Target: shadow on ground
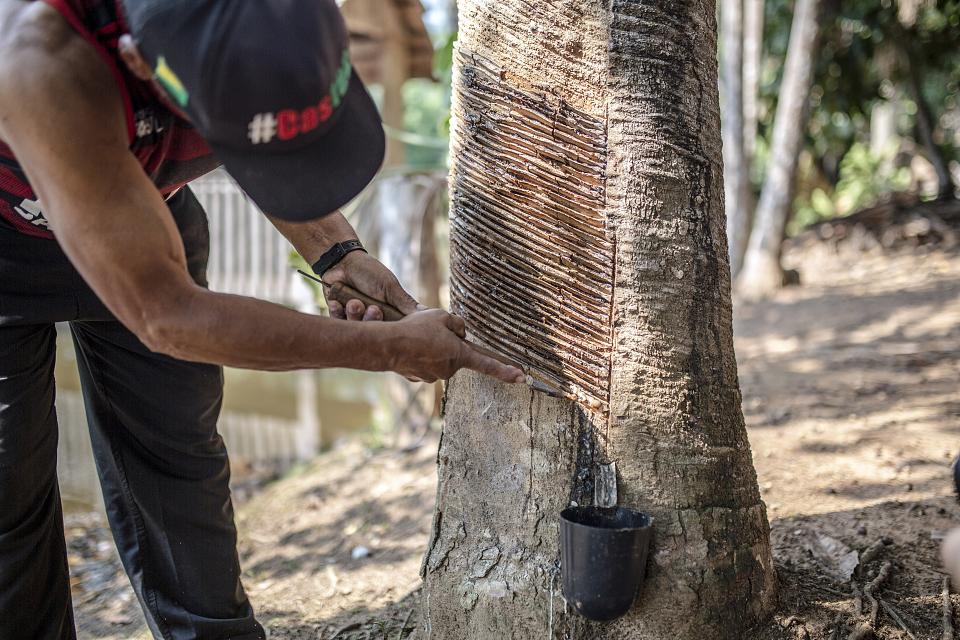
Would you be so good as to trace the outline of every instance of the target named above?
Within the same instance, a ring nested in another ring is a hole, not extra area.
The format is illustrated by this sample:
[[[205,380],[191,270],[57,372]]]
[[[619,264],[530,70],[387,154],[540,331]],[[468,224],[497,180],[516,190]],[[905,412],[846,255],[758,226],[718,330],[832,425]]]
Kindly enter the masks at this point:
[[[420,591],[414,591],[397,602],[378,607],[359,607],[332,617],[306,621],[299,610],[284,611],[265,606],[259,610],[258,617],[270,636],[271,640],[333,640],[404,640],[412,637],[419,622],[418,609]]]
[[[780,609],[773,624],[759,632],[760,640],[826,640],[846,638],[854,607],[850,586],[833,580],[807,549],[811,536],[826,535],[858,550],[879,539],[888,538],[879,560],[893,563],[892,577],[879,593],[909,632],[885,609],[879,613],[877,635],[881,640],[940,639],[938,539],[951,527],[960,526],[960,507],[951,494],[949,464],[960,443],[960,257],[928,254],[922,257],[882,258],[864,267],[858,281],[815,285],[781,293],[774,301],[735,309],[736,344],[746,419],[760,485],[772,525],[772,541],[781,587]],[[411,454],[371,453],[358,444],[322,456],[295,475],[268,487],[238,514],[245,587],[273,638],[332,638],[394,640],[409,612],[409,628],[415,620],[420,559],[427,543],[436,488],[435,438]],[[111,575],[94,553],[71,547],[75,578],[79,580],[78,617],[83,637],[117,640],[142,637],[137,623],[110,616],[137,611],[123,576]]]
[[[871,579],[882,562],[890,561],[894,572],[878,593],[883,602],[878,619],[877,637],[883,640],[910,637],[885,607],[890,607],[915,637],[921,639],[941,638],[943,628],[940,591],[943,574],[940,569],[939,538],[949,529],[960,524],[960,506],[953,497],[910,502],[888,501],[857,509],[779,519],[772,521],[772,539],[780,586],[780,607],[774,624],[759,635],[762,640],[806,638],[816,639],[845,638],[850,634],[854,603],[851,584],[839,582],[813,558],[808,549],[808,542],[814,535],[825,535],[839,540],[855,550],[862,550],[878,539],[887,543],[876,562],[870,564],[866,578]],[[960,596],[954,595],[954,607],[960,606]]]

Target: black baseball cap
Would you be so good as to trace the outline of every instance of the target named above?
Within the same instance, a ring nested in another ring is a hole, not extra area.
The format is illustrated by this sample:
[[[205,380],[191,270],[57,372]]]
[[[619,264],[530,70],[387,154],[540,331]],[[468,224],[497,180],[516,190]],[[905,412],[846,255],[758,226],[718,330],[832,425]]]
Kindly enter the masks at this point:
[[[239,185],[267,214],[290,221],[304,221],[324,216],[350,201],[370,182],[383,161],[385,140],[378,110],[349,62],[347,28],[334,0],[122,0],[129,28],[141,52],[154,69],[156,79],[183,110]]]

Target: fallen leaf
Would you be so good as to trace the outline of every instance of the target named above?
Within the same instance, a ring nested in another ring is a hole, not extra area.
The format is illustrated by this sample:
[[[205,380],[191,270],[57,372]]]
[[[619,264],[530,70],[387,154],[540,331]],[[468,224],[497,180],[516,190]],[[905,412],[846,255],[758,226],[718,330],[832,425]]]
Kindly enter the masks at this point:
[[[814,532],[805,532],[803,543],[805,548],[809,551],[814,559],[829,576],[840,582],[848,582],[859,564],[859,554],[837,539]]]

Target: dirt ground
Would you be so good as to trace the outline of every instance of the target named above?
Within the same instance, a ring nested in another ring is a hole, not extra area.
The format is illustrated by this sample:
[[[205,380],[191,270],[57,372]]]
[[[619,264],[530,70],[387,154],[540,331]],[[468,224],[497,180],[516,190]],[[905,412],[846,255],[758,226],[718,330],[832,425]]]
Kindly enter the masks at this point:
[[[776,566],[781,584],[780,610],[772,623],[756,635],[764,640],[848,638],[853,608],[851,584],[831,575],[831,565],[809,550],[828,537],[857,552],[882,539],[878,557],[857,582],[864,585],[888,561],[890,577],[876,592],[880,597],[877,636],[883,639],[941,639],[939,540],[951,527],[960,526],[960,507],[950,491],[949,466],[960,444],[960,254],[939,251],[837,256],[824,248],[789,257],[805,279],[802,287],[785,290],[772,301],[735,309],[736,342],[746,417],[763,497],[769,509]],[[370,452],[356,442],[319,458],[269,486],[239,509],[242,560],[248,592],[271,638],[346,638],[379,640],[409,637],[415,627],[419,561],[428,536],[435,488],[435,439],[412,453]],[[107,533],[93,515],[68,522],[78,624],[82,638],[145,638],[137,605],[117,567]]]

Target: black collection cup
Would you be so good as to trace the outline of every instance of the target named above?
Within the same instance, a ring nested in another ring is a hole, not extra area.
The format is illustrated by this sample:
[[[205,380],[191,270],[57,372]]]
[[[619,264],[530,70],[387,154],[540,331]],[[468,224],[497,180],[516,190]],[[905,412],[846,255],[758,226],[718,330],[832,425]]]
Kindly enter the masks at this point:
[[[561,569],[564,597],[577,613],[590,620],[605,621],[622,616],[629,610],[645,575],[646,564],[652,533],[652,518],[640,512],[620,507],[578,507],[565,508],[561,513],[560,529],[561,543]]]

